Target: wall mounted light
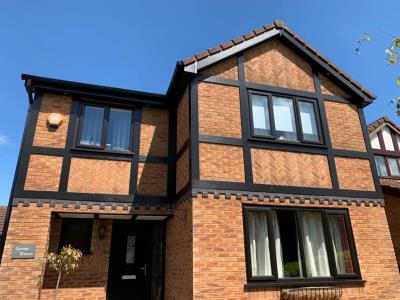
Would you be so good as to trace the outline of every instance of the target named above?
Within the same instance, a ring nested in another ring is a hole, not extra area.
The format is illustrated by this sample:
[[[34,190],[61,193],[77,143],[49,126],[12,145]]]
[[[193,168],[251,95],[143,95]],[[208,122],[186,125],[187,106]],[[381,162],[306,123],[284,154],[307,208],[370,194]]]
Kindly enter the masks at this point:
[[[62,123],[64,119],[64,116],[62,114],[56,113],[52,113],[48,116],[47,121],[50,127],[55,129],[59,127]]]

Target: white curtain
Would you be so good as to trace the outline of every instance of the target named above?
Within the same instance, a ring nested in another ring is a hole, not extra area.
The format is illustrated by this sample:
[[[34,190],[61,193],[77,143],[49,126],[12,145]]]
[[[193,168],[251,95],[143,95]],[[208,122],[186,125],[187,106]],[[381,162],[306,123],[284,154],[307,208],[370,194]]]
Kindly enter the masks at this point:
[[[320,213],[314,212],[305,212],[301,214],[302,218],[302,227],[304,236],[303,240],[305,253],[305,257],[308,274],[308,276],[313,277],[326,277],[330,276],[330,273],[325,241],[322,221]]]
[[[130,137],[131,129],[131,117],[132,113],[128,110],[116,109],[111,109],[110,111],[109,124],[108,135],[107,148],[117,150],[128,150],[129,148]]]
[[[104,108],[91,106],[85,106],[84,117],[80,143],[84,145],[99,146],[101,145],[101,139],[103,123],[104,113]]]
[[[267,214],[264,212],[249,212],[248,216],[248,220],[250,243],[251,267],[253,276],[270,276],[272,275],[270,259],[269,244],[268,228],[267,221]]]
[[[341,216],[334,216],[332,215],[328,217],[333,247],[335,258],[336,269],[339,274],[345,274],[353,271],[348,242],[347,240],[347,236],[342,236],[346,234],[345,229],[341,229],[344,225],[344,221],[338,218],[344,218]]]
[[[274,236],[275,240],[274,243],[276,255],[278,278],[283,278],[284,276],[283,263],[283,257],[281,239],[280,235],[278,219],[275,211],[272,211],[272,220]]]

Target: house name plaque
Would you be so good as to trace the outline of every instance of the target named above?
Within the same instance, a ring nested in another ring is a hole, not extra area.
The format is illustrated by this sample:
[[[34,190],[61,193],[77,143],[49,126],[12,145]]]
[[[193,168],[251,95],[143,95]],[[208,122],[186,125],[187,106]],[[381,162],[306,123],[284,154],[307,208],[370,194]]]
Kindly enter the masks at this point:
[[[30,259],[35,258],[36,249],[36,245],[32,244],[17,244],[13,246],[11,258],[14,259]]]

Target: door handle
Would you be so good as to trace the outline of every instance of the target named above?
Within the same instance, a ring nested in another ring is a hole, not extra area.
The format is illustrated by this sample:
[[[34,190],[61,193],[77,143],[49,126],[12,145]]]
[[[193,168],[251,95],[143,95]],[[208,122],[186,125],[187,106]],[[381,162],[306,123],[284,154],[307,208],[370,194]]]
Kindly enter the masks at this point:
[[[142,267],[139,269],[144,271],[144,275],[146,278],[147,274],[147,263],[145,263],[143,267]]]

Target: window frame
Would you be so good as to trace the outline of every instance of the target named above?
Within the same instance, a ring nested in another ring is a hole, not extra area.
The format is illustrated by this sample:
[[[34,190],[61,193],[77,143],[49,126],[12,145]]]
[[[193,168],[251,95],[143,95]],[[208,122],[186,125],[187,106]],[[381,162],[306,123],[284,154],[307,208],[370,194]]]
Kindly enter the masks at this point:
[[[87,232],[87,236],[83,237],[85,238],[85,249],[78,249],[81,250],[83,254],[91,254],[91,247],[93,230],[93,226],[94,224],[93,219],[77,218],[62,218],[61,221],[60,235],[58,245],[58,252],[59,254],[62,248],[62,247],[68,244],[65,240],[66,238],[65,236],[66,226],[74,222],[87,223],[86,226],[90,227]]]
[[[360,270],[355,242],[348,210],[346,209],[331,209],[327,208],[323,209],[313,207],[309,207],[271,206],[247,205],[242,206],[243,218],[246,269],[247,282],[257,284],[280,285],[301,283],[330,282],[349,280],[362,280]],[[280,210],[293,211],[295,215],[295,219],[297,231],[297,236],[300,248],[301,265],[303,272],[303,277],[295,278],[278,278],[277,266],[275,248],[273,244],[274,239],[269,238],[269,244],[271,263],[272,276],[252,276],[250,246],[250,239],[248,223],[248,214],[250,211],[267,213],[268,235],[273,237],[272,221],[271,216],[273,210]],[[327,277],[307,277],[307,270],[303,240],[303,235],[300,214],[305,211],[320,212],[322,220],[324,235],[328,257],[328,260],[331,276]],[[328,215],[343,215],[345,220],[346,230],[350,251],[352,264],[354,273],[344,274],[338,274],[336,269],[335,258],[333,250],[333,246],[328,220]]]
[[[378,172],[378,167],[376,163],[375,157],[382,157],[386,171],[387,175],[377,175],[381,178],[392,178],[399,179],[400,177],[400,175],[397,176],[392,174],[390,166],[388,160],[391,159],[395,159],[397,162],[397,164],[400,171],[400,157],[395,156],[391,156],[379,154],[374,154],[374,160],[375,166],[377,169]]]
[[[123,106],[113,105],[100,104],[96,103],[82,102],[80,105],[77,130],[75,137],[75,146],[78,148],[98,150],[100,151],[118,153],[133,153],[133,148],[135,113],[135,108]],[[118,150],[108,149],[106,146],[108,135],[110,113],[111,109],[121,109],[125,110],[130,111],[131,115],[130,134],[129,147],[125,150],[120,149]],[[100,146],[96,146],[81,144],[82,132],[84,120],[85,113],[85,109],[87,106],[98,107],[104,109],[103,123],[100,141]]]
[[[313,98],[301,97],[286,94],[263,91],[251,90],[247,91],[248,96],[248,100],[250,123],[250,129],[251,137],[256,139],[265,140],[281,143],[298,144],[321,145],[321,146],[325,144],[325,140],[323,133],[321,122],[321,116],[318,104],[318,100]],[[278,140],[275,136],[275,120],[273,112],[273,103],[272,99],[274,96],[279,97],[290,99],[293,101],[294,114],[296,129],[297,141],[285,140]],[[256,134],[255,131],[254,126],[252,106],[252,95],[258,95],[267,97],[268,108],[271,133],[269,136]],[[305,102],[312,103],[314,110],[316,125],[319,141],[305,140],[300,116],[299,102]]]

